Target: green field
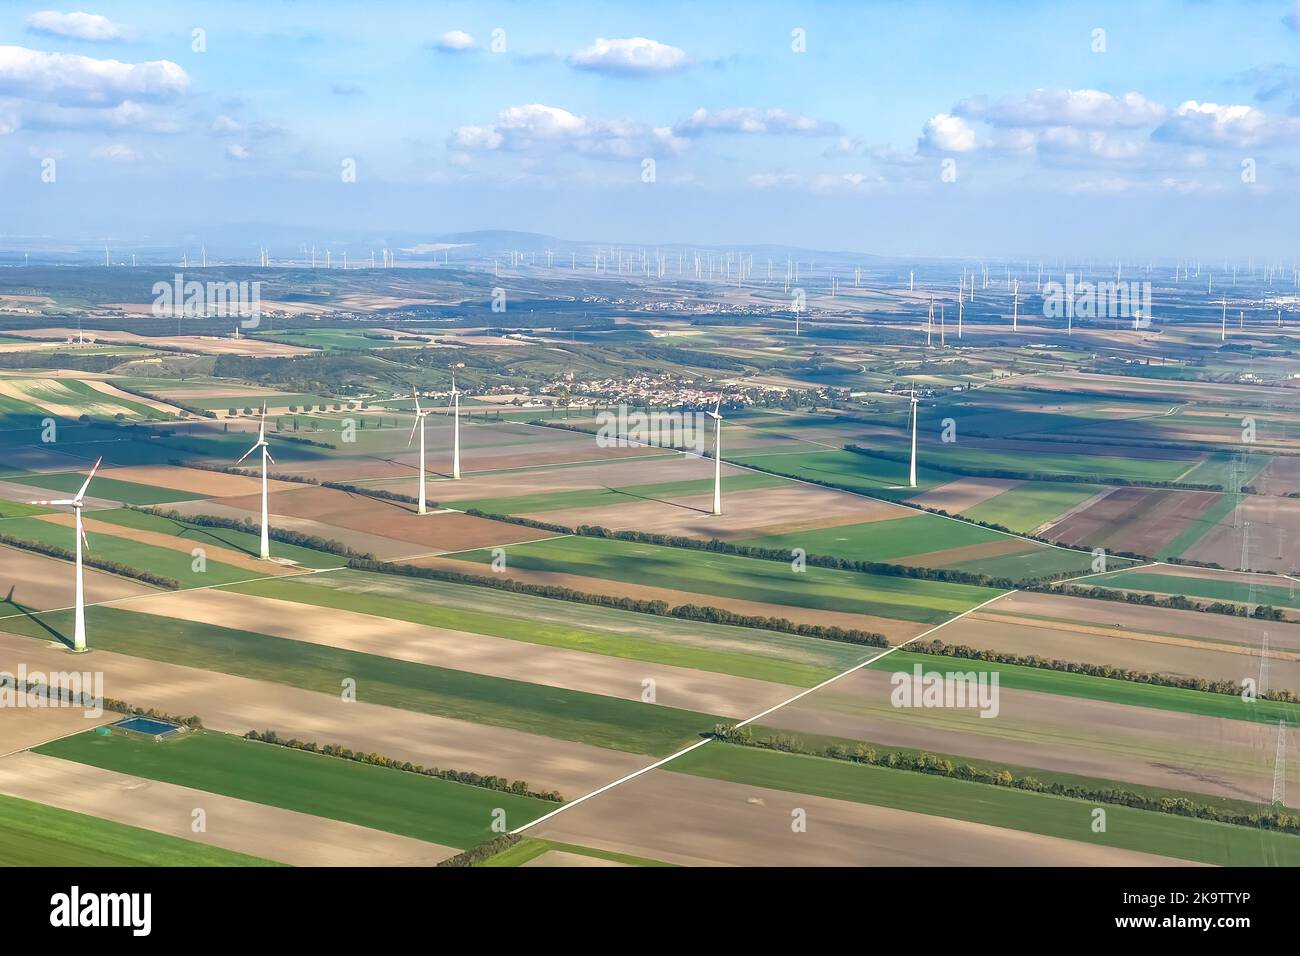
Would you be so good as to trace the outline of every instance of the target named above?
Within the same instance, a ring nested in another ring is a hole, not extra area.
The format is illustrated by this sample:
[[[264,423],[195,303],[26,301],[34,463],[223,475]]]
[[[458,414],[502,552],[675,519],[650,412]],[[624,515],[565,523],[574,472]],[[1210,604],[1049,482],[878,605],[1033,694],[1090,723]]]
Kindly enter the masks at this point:
[[[89,731],[37,747],[34,752],[126,774],[345,822],[462,849],[491,838],[493,808],[505,809],[508,827],[519,826],[555,808],[555,803],[336,757],[329,757],[203,730],[165,743],[118,732],[106,737]]]
[[[202,499],[204,495],[137,483],[96,475],[87,491],[88,496],[123,502],[127,504],[149,505]],[[89,470],[48,474],[30,473],[12,476],[6,479],[18,483],[65,493],[69,496],[76,493],[84,482]]]
[[[1115,572],[1091,578],[1081,584],[1094,586],[1241,603],[1252,601],[1257,604],[1300,609],[1300,596],[1292,583],[1273,585],[1256,585],[1252,590],[1247,575],[1233,576],[1237,579],[1214,579],[1134,570]]]
[[[868,574],[809,566],[802,572],[795,572],[789,563],[697,550],[641,544],[613,539],[582,537],[564,537],[513,545],[506,548],[508,568],[584,575],[626,582],[805,608],[857,613],[934,624],[998,595],[996,589],[897,576]],[[457,555],[460,559],[488,564],[493,559],[491,550],[479,550]]]
[[[940,656],[903,651],[898,651],[868,666],[872,669],[889,672],[910,671],[917,662],[927,670],[966,672],[975,671],[997,672],[1002,688],[1078,697],[1118,704],[1155,708],[1205,716],[1276,724],[1281,721],[1300,726],[1300,705],[1283,702],[1260,700],[1248,704],[1238,695],[1222,694],[1031,667]]]
[[[809,554],[835,556],[853,560],[888,562],[895,559],[973,545],[1006,540],[1005,536],[989,529],[923,512],[915,512],[901,517],[857,524],[745,539],[736,543],[755,547],[783,549],[802,548]]]
[[[91,647],[315,691],[337,697],[345,679],[355,679],[360,701],[549,736],[633,753],[664,754],[715,726],[720,718],[667,707],[431,666],[255,633],[94,605],[85,612]],[[63,635],[72,634],[72,612],[59,611],[32,617],[10,617],[4,621],[6,631],[49,640],[49,627]]]
[[[0,519],[32,516],[51,513],[53,509],[30,505],[22,502],[17,502],[0,499]]]
[[[774,453],[769,450],[730,454],[724,451],[724,460],[749,465],[780,474],[835,486],[890,500],[901,501],[937,486],[957,479],[960,475],[935,469],[924,463],[918,463],[918,483],[916,488],[908,487],[908,464],[845,451],[799,452]]]
[[[1163,459],[1092,455],[1049,450],[1050,446],[1045,442],[1041,452],[987,450],[955,443],[946,445],[932,444],[922,452],[932,464],[953,472],[964,473],[993,471],[1078,476],[1084,480],[1097,476],[1138,480],[1176,481],[1198,461],[1197,457]]]
[[[999,525],[1017,533],[1031,532],[1105,489],[1101,486],[1060,482],[1037,482],[1027,481],[961,512],[962,516],[977,521]]]
[[[320,575],[293,579],[269,579],[236,585],[228,589],[243,593],[401,620],[423,625],[494,636],[541,645],[801,686],[813,686],[834,675],[839,670],[792,661],[752,656],[744,653],[643,638],[626,634],[558,624],[549,624],[525,617],[511,617],[500,613],[449,608],[425,601],[346,591],[331,586]],[[495,598],[484,596],[484,604]]]
[[[705,478],[662,483],[637,485],[616,488],[606,487],[499,498],[457,500],[446,504],[459,510],[475,509],[494,514],[525,514],[564,509],[617,507],[643,500],[662,500],[711,494],[713,489],[713,478]],[[784,478],[758,473],[746,473],[722,478],[723,494],[767,487],[784,483]]]
[[[95,531],[87,531],[88,556],[115,562],[129,567],[174,579],[183,587],[197,587],[242,581],[254,576],[254,572],[208,559],[204,571],[194,571],[194,559],[189,552],[151,545]],[[16,518],[0,524],[0,532],[21,539],[61,547],[70,551],[75,546],[73,529],[36,518]],[[91,519],[97,518],[98,512],[85,516]]]
[[[1107,804],[1107,831],[1101,834],[1091,832],[1093,802],[844,761],[723,744],[709,744],[684,755],[669,765],[669,770],[748,785],[850,801],[1218,865],[1300,865],[1300,836],[1238,826]]]
[[[135,866],[203,867],[216,866],[274,866],[279,864],[216,847],[0,794],[0,865],[22,867],[102,867]]]

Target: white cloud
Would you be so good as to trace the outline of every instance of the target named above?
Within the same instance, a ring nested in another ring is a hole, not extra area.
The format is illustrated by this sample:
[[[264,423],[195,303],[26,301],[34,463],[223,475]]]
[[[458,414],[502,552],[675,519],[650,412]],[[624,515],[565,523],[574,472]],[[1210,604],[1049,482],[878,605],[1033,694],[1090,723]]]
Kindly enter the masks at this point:
[[[675,131],[682,135],[698,135],[711,132],[759,134],[834,135],[840,131],[838,125],[830,122],[817,120],[803,115],[776,108],[766,110],[750,107],[738,107],[712,111],[701,108],[696,110],[689,119],[675,127]]]
[[[26,21],[29,28],[32,32],[66,38],[100,42],[119,40],[125,36],[122,27],[103,16],[81,12],[65,13],[47,10],[31,14]]]
[[[114,105],[128,99],[164,99],[188,92],[190,81],[184,69],[174,62],[163,60],[132,64],[71,54],[48,53],[17,46],[0,46],[0,93],[66,105]]]
[[[1164,141],[1194,145],[1242,148],[1267,145],[1300,139],[1300,118],[1275,117],[1247,105],[1221,105],[1190,100],[1181,104],[1167,120],[1153,132],[1153,138]]]
[[[1142,156],[1142,146],[1137,142],[1111,137],[1101,130],[1081,130],[1071,127],[1053,127],[1043,131],[1037,142],[1039,154],[1048,158],[1068,161],[1085,159],[1112,162],[1121,162],[1137,160]]]
[[[437,44],[437,49],[450,53],[460,53],[473,49],[475,45],[475,40],[469,33],[459,30],[453,30],[445,33],[441,36]]]
[[[599,38],[587,47],[570,56],[568,62],[574,68],[621,75],[638,75],[671,73],[689,65],[689,60],[684,50],[643,37],[620,39]]]
[[[539,104],[526,104],[510,107],[500,112],[493,124],[480,126],[462,126],[454,131],[448,143],[450,149],[464,151],[525,151],[543,148],[568,149],[588,155],[623,158],[652,156],[665,151],[675,153],[684,148],[685,143],[668,128],[654,128],[633,121],[588,119],[560,108]]]
[[[90,155],[93,159],[121,162],[135,162],[142,158],[140,153],[124,143],[119,142],[100,146],[91,150]]]
[[[1166,112],[1165,107],[1134,91],[1117,96],[1096,90],[1037,89],[1024,96],[1003,98],[992,103],[983,97],[976,97],[961,101],[953,111],[955,115],[970,119],[979,119],[994,126],[1015,127],[1068,126],[1088,128],[1133,127],[1149,126],[1159,122]]]
[[[242,161],[250,158],[251,154],[247,148],[242,145],[235,143],[227,144],[225,151],[228,158],[238,161]]]
[[[799,176],[787,173],[761,173],[749,176],[747,181],[751,187],[758,189],[768,189],[780,187],[792,187],[800,185],[802,181]]]
[[[69,106],[13,100],[16,109],[21,107],[22,126],[33,129],[58,130],[132,130],[155,133],[173,132],[177,125],[169,118],[161,115],[129,99],[109,108]]]
[[[948,114],[940,114],[933,116],[925,125],[922,136],[918,144],[918,150],[937,152],[967,152],[975,150],[977,145],[975,132],[962,118]]]
[[[216,133],[233,133],[238,132],[241,128],[240,123],[228,115],[223,114],[216,117],[212,124],[212,131]]]

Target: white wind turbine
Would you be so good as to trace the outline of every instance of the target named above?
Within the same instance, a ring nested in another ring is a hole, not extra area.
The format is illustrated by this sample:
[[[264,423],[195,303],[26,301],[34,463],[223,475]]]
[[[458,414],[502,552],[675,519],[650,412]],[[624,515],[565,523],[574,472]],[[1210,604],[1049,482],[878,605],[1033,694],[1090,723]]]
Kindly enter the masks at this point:
[[[413,424],[411,435],[408,439],[408,448],[412,443],[418,428],[420,439],[419,476],[418,491],[418,514],[423,515],[427,514],[426,499],[425,435],[425,419],[433,410],[422,410],[418,398],[418,394],[413,384],[412,389],[415,405],[416,420]]]
[[[257,441],[235,464],[242,463],[247,457],[260,448],[262,472],[261,483],[261,513],[260,558],[264,560],[269,559],[268,488],[267,462],[275,463],[273,458],[270,454],[265,436],[266,407],[264,403],[262,410]]]
[[[71,506],[74,512],[75,526],[75,591],[74,652],[86,651],[84,586],[83,581],[83,545],[88,550],[88,543],[83,526],[82,516],[83,498],[102,460],[102,455],[95,463],[80,489],[73,498],[28,502],[37,505],[54,505]]]
[[[452,479],[461,479],[460,458],[460,440],[459,393],[455,383],[454,367],[452,373],[452,379],[451,400],[449,404],[453,418],[453,468]]]
[[[913,387],[910,398],[912,415],[911,446],[910,471],[909,483],[912,488],[917,487],[917,433],[919,404]]]
[[[721,498],[721,459],[720,455],[721,439],[721,429],[722,417],[720,413],[721,396],[720,395],[713,411],[706,411],[707,415],[715,420],[714,463],[714,496],[713,515],[722,515]]]

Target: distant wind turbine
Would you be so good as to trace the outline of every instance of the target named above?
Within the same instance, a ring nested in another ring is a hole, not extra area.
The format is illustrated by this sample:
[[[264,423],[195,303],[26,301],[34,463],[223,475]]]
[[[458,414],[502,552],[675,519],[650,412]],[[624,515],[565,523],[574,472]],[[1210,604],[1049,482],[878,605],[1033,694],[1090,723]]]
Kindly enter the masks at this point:
[[[266,407],[264,403],[262,409],[257,442],[235,463],[240,464],[255,451],[261,449],[261,464],[262,468],[261,485],[261,521],[260,544],[260,559],[269,560],[268,484],[267,462],[275,463],[273,458],[270,454],[265,436]]]
[[[83,652],[87,649],[86,642],[84,591],[83,574],[83,546],[88,550],[88,542],[83,526],[82,512],[84,496],[102,460],[102,455],[95,463],[82,486],[73,498],[28,502],[37,505],[52,505],[71,506],[74,512],[75,526],[75,588],[74,651]]]

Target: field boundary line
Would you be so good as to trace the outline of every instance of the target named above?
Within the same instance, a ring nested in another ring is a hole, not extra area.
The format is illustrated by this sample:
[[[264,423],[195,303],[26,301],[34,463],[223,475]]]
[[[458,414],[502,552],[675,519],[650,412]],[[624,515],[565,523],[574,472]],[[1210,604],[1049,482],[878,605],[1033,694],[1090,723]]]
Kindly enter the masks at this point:
[[[1020,589],[1012,589],[997,595],[956,615],[833,676],[822,682],[735,724],[737,728],[746,726],[886,657],[891,654],[981,609],[991,603],[1017,593]],[[602,786],[510,831],[515,836],[569,809],[665,765],[716,740],[711,735],[649,765]]]

